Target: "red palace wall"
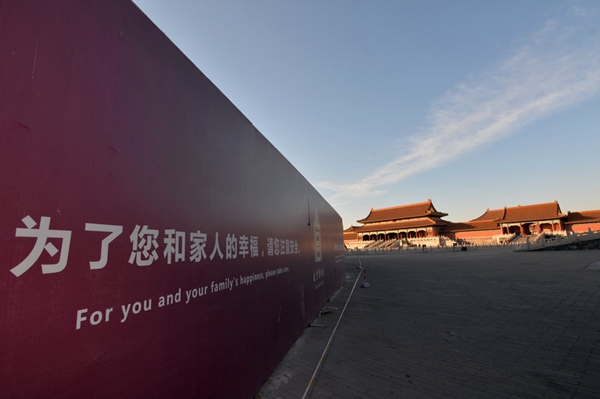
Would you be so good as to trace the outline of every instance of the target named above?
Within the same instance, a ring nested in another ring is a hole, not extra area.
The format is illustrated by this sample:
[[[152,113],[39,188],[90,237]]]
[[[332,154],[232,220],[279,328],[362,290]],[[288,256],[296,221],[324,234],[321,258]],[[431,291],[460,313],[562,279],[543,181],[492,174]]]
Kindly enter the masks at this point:
[[[449,238],[454,239],[461,239],[478,238],[482,238],[491,237],[500,234],[500,229],[496,230],[475,231],[461,232],[457,232],[448,234]]]
[[[0,397],[5,398],[251,398],[329,297],[345,280],[342,222],[338,214],[297,171],[131,1],[123,0],[85,1],[16,0],[0,2],[0,294]]]
[[[568,229],[576,233],[588,232],[588,230],[595,231],[596,231],[600,230],[600,223],[592,223],[588,224],[585,224],[573,225]]]

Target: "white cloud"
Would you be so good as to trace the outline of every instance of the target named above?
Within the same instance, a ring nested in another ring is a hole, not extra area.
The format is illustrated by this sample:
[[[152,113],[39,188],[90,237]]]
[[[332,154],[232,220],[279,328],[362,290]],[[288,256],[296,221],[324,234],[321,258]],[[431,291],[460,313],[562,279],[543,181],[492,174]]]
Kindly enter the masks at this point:
[[[549,20],[539,31],[520,43],[518,47],[493,68],[458,84],[434,103],[429,113],[427,126],[412,136],[404,152],[396,159],[382,166],[355,183],[350,184],[318,183],[318,187],[334,190],[332,201],[359,197],[374,196],[385,192],[385,187],[415,174],[441,166],[487,143],[504,138],[516,132],[518,128],[587,99],[600,92],[600,37],[596,22],[586,24],[582,23],[583,17],[589,22],[589,17],[594,14],[591,10],[571,9],[569,14],[578,19],[569,24],[556,19]]]
[[[569,8],[569,13],[574,16],[582,18],[592,17],[596,15],[596,11],[597,10],[588,8],[581,6],[571,6],[573,7]]]

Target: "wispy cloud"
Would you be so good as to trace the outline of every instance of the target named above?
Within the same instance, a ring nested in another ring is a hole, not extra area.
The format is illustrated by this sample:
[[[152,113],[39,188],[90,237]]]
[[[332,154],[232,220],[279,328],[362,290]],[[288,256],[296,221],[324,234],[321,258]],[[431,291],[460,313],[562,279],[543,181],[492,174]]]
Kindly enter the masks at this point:
[[[491,69],[458,84],[442,96],[431,107],[425,127],[414,134],[398,158],[380,167],[357,182],[351,184],[319,183],[319,187],[333,190],[332,201],[375,195],[385,192],[386,187],[415,174],[441,166],[487,143],[504,138],[516,132],[520,127],[592,97],[600,91],[600,31],[598,21],[594,18],[595,12],[581,8],[571,8],[565,18],[548,20],[540,30],[516,45],[512,52]]]

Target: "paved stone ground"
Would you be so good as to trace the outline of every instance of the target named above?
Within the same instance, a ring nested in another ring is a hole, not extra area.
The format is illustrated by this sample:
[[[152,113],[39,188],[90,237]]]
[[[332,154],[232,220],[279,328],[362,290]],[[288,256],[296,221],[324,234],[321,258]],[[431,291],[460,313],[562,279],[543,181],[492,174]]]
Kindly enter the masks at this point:
[[[533,252],[517,253],[504,250],[479,250],[481,251],[412,253],[360,256],[370,288],[356,288],[307,398],[600,398],[600,289],[599,250],[555,252]],[[311,327],[307,329],[259,392],[261,399],[302,398],[309,381],[341,312],[357,275],[358,256],[346,256],[347,281],[330,302],[338,311],[320,316],[318,322],[327,328]]]

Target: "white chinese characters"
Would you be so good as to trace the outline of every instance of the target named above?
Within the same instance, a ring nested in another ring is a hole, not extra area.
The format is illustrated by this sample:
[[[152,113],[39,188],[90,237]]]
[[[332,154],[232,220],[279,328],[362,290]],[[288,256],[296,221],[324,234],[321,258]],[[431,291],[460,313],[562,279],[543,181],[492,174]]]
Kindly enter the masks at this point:
[[[100,269],[105,267],[108,261],[108,247],[111,242],[122,233],[124,227],[120,226],[100,224],[86,223],[85,228],[86,231],[106,232],[111,233],[103,239],[101,245],[101,256],[99,261],[90,261],[90,269]]]
[[[31,268],[39,258],[45,249],[53,258],[59,251],[53,244],[46,241],[50,238],[58,238],[62,239],[62,243],[58,263],[49,265],[45,264],[41,265],[43,274],[54,273],[60,272],[66,267],[71,236],[71,232],[62,230],[50,230],[50,217],[41,217],[39,229],[33,229],[37,224],[29,215],[22,219],[27,228],[17,228],[15,233],[16,237],[32,237],[37,239],[35,244],[30,254],[18,265],[10,270],[17,278]]]
[[[139,266],[147,266],[151,265],[153,261],[158,259],[158,255],[156,251],[158,247],[157,239],[158,237],[158,230],[148,229],[148,226],[144,225],[140,230],[140,225],[136,225],[135,229],[129,237],[133,247],[129,260],[130,265],[134,263]]]
[[[164,229],[162,241],[163,249],[159,248],[161,231],[145,225],[136,225],[129,236],[131,247],[128,263],[136,266],[147,267],[158,261],[161,253],[166,265],[188,261],[194,263],[210,261],[216,258],[220,260],[238,260],[263,256],[265,251],[260,252],[258,235],[238,235],[228,233],[225,238],[223,248],[219,236],[219,232],[215,232],[214,236],[198,230],[190,233],[173,229]],[[51,217],[41,216],[39,224],[29,215],[21,219],[26,228],[16,228],[15,237],[36,238],[34,246],[26,258],[10,270],[17,278],[36,265],[44,251],[54,258],[59,252],[58,260],[52,264],[41,264],[42,274],[59,273],[67,267],[73,231],[50,229]],[[100,254],[89,260],[90,270],[100,270],[107,266],[109,259],[109,247],[124,231],[124,226],[93,223],[85,223],[84,231],[100,241]],[[277,238],[266,238],[267,256],[278,256],[300,253],[297,240]],[[55,246],[60,239],[60,250]],[[211,248],[210,255],[206,255]]]

